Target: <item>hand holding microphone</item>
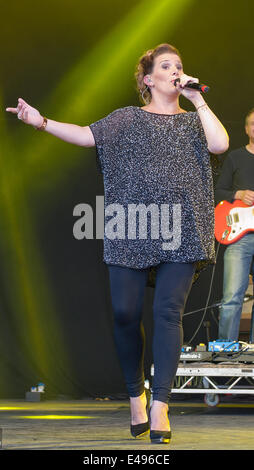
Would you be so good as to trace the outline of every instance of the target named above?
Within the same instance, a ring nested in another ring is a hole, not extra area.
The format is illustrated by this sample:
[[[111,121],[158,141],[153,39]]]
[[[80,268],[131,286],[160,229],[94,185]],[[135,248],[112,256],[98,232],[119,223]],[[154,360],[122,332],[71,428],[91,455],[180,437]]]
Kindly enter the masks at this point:
[[[187,89],[192,90],[196,90],[203,93],[207,93],[208,92],[210,88],[206,85],[202,84],[200,84],[198,79],[183,74],[181,77],[174,80],[174,85],[178,90],[178,91],[182,92],[182,90]],[[190,97],[186,95],[187,99],[188,98]]]

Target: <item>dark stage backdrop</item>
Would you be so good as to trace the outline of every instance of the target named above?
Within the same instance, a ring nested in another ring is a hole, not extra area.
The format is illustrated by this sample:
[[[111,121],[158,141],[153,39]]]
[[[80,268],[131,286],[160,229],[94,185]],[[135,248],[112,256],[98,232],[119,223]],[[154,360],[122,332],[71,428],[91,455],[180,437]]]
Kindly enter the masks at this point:
[[[73,208],[80,203],[90,204],[96,214],[96,196],[103,196],[103,182],[95,163],[95,149],[85,149],[62,142],[47,134],[38,133],[4,111],[7,106],[15,106],[20,96],[49,118],[84,125],[90,124],[117,108],[132,105],[141,105],[136,94],[133,76],[137,59],[146,50],[164,42],[174,44],[182,53],[185,71],[211,87],[207,102],[224,124],[230,136],[230,150],[247,143],[244,131],[244,116],[254,106],[253,87],[254,64],[252,58],[254,5],[250,2],[208,0],[200,6],[200,0],[185,1],[182,10],[172,23],[174,1],[161,2],[168,15],[158,16],[154,24],[148,24],[133,53],[132,36],[142,29],[158,2],[120,1],[44,0],[38,9],[31,0],[12,0],[1,5],[0,33],[1,55],[1,219],[0,243],[1,264],[0,277],[0,398],[23,398],[31,386],[43,380],[49,397],[86,397],[125,396],[126,390],[114,348],[111,304],[107,269],[103,262],[103,240],[90,239],[76,240],[73,235]],[[199,311],[184,317],[184,341],[193,345],[217,338],[217,308],[204,314],[213,271],[210,266],[193,286],[184,313]],[[144,306],[144,320],[146,335],[145,371],[148,379],[152,362],[153,288],[147,288]],[[209,304],[220,301],[222,292],[223,250],[221,246],[218,255]],[[194,109],[190,103],[182,100],[181,105],[188,110]]]

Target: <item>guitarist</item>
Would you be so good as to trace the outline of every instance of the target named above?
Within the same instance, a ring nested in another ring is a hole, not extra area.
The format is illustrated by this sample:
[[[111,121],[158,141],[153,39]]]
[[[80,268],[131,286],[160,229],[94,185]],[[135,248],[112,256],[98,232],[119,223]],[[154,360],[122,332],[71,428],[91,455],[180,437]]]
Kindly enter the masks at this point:
[[[224,255],[223,301],[220,312],[219,327],[219,339],[234,341],[238,341],[240,321],[244,296],[249,282],[249,274],[251,273],[254,281],[254,232],[249,232],[237,241],[227,246]],[[245,120],[245,131],[249,139],[249,143],[229,153],[224,162],[221,173],[216,185],[215,194],[216,204],[225,199],[231,203],[238,199],[250,206],[254,205],[254,107],[248,113]],[[254,343],[254,333],[253,329],[254,313],[254,304],[252,310],[252,325],[250,337],[250,341]]]

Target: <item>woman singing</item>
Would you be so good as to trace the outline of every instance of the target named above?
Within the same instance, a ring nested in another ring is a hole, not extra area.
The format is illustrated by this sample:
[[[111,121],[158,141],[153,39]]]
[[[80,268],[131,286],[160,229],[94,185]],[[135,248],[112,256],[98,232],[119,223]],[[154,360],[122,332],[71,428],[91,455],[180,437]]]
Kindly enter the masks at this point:
[[[212,176],[209,152],[216,154],[224,153],[228,148],[228,135],[223,126],[205,102],[199,91],[186,88],[187,82],[199,82],[196,78],[184,74],[181,56],[176,48],[168,44],[162,44],[142,55],[138,63],[135,76],[144,107],[129,106],[115,110],[105,117],[86,127],[53,121],[44,117],[20,97],[16,108],[6,108],[11,112],[17,114],[18,118],[40,130],[44,130],[65,141],[84,147],[96,147],[97,164],[104,178],[105,204],[104,261],[108,267],[114,319],[114,331],[115,343],[130,399],[131,423],[130,430],[133,437],[142,437],[149,432],[152,443],[169,443],[171,436],[168,410],[171,387],[176,373],[183,339],[182,316],[195,273],[200,267],[214,262],[214,209]],[[142,321],[142,311],[146,285],[151,285],[151,273],[155,276],[153,309],[154,315],[153,358],[154,365],[153,398],[148,420],[143,368],[144,348],[144,333]],[[179,95],[189,99],[195,107],[195,111],[187,112],[179,106]],[[121,218],[113,219],[112,207],[117,211],[121,207]],[[137,219],[126,217],[134,214],[135,210],[139,210]],[[114,231],[109,229],[117,219]],[[169,229],[165,236],[165,224]]]

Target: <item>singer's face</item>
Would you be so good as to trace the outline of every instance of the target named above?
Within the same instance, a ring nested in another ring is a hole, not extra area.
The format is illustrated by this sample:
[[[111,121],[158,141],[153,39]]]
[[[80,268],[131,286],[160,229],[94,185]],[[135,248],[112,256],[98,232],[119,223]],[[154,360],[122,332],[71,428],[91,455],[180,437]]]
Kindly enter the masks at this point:
[[[153,71],[150,75],[155,89],[160,92],[168,94],[170,92],[178,93],[174,85],[175,79],[179,78],[183,73],[183,66],[181,60],[177,54],[171,53],[163,53],[155,58],[154,63]]]
[[[247,120],[247,122],[245,128],[246,133],[251,140],[254,141],[254,113],[253,113],[251,114],[250,114]]]

